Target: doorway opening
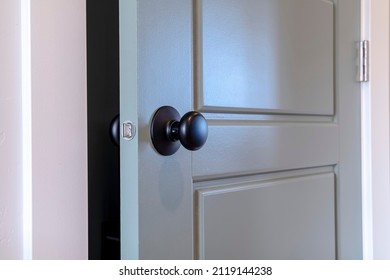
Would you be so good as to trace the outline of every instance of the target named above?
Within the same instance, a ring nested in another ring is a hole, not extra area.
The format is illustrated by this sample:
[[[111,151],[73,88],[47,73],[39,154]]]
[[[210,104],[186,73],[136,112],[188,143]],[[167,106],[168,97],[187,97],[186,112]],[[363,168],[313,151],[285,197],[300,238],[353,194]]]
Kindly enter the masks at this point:
[[[115,146],[109,137],[109,127],[112,120],[119,112],[119,0],[87,0],[87,77],[88,119],[88,193],[89,259],[120,259],[120,187],[119,164],[119,147]]]

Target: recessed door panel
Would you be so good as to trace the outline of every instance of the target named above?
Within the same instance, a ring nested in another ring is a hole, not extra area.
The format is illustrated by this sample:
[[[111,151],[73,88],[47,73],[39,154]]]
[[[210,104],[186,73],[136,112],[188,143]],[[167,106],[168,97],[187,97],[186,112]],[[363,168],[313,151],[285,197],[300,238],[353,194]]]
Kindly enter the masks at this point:
[[[336,258],[335,247],[335,232],[334,173],[329,173],[259,182],[222,186],[201,190],[197,192],[198,202],[197,207],[198,215],[197,226],[199,258],[204,259],[332,259]]]
[[[338,161],[338,126],[333,123],[291,123],[242,121],[239,125],[233,121],[210,121],[208,140],[202,149],[193,154],[193,177],[199,179],[228,176],[233,176],[296,169],[317,166],[336,165]]]
[[[334,85],[333,81],[334,71],[333,2],[320,0],[297,0],[293,1],[279,0],[196,0],[195,34],[196,48],[197,100],[198,108],[205,111],[258,112],[327,115],[334,115]]]

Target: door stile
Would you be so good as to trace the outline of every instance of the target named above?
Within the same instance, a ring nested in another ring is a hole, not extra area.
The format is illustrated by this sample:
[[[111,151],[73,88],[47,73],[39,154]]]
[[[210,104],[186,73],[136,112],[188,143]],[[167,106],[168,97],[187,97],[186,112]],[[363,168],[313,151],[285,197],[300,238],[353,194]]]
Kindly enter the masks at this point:
[[[123,140],[122,133],[120,133],[120,180],[121,184],[120,195],[120,216],[121,232],[120,230],[121,248],[121,259],[139,259],[139,214],[138,175],[138,134],[130,141]],[[138,114],[137,59],[137,0],[119,0],[120,42],[120,131],[123,123],[126,121],[131,121],[138,128]]]

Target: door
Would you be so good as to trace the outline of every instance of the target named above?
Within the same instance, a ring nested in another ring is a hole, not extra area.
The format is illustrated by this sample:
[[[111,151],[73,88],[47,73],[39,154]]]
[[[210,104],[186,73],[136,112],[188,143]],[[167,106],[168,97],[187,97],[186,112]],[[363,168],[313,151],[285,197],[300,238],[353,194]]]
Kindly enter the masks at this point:
[[[136,137],[130,141],[121,140],[121,222],[122,258],[161,259],[348,259],[362,257],[360,153],[360,84],[356,82],[356,42],[360,37],[360,1],[296,0],[154,0],[128,1],[122,0],[120,5],[121,51],[121,122],[131,120],[137,128]],[[172,155],[161,155],[152,136],[156,112],[163,106],[170,106],[178,110],[177,120],[186,113],[193,110],[201,113],[207,121],[208,135],[206,143],[198,151],[190,151],[182,146]]]

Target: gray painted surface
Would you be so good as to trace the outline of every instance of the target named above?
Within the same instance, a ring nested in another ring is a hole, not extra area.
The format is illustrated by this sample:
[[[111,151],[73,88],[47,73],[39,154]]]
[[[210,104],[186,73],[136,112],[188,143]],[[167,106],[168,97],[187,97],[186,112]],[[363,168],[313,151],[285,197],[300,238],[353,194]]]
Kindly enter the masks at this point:
[[[204,259],[334,259],[336,255],[335,234],[334,173],[329,173],[319,174],[256,182],[252,182],[218,186],[211,186],[198,192],[198,210],[199,258]]]
[[[192,237],[193,233],[193,201],[191,166],[191,153],[181,147],[173,157],[164,157],[155,152],[150,140],[149,127],[150,120],[154,113],[160,106],[169,105],[177,108],[181,115],[192,109],[192,42],[191,1],[173,0],[162,1],[158,0],[138,1],[138,22],[139,42],[138,56],[139,132],[139,168],[140,232],[140,257],[147,259],[191,259],[193,255]]]
[[[332,115],[334,111],[333,88],[333,5],[326,1],[297,0],[293,1],[278,0],[270,1],[246,0],[202,0],[197,2],[195,22],[197,27],[195,35],[197,46],[199,95],[198,100],[200,109],[213,111],[213,107],[225,107],[224,112],[230,110],[238,111],[290,113]]]
[[[336,192],[337,204],[337,219],[338,239],[337,237],[338,258],[343,259],[360,259],[363,257],[362,252],[362,223],[361,158],[361,84],[354,81],[356,74],[356,57],[355,46],[356,42],[360,37],[360,20],[361,12],[360,1],[355,0],[343,1],[337,0],[336,18],[338,24],[336,30],[336,85],[335,89],[336,95],[336,121],[339,125],[339,129],[340,147],[339,152],[340,156],[339,163],[336,170],[337,186]]]
[[[131,142],[120,139],[120,181],[121,183],[120,192],[121,248],[121,259],[139,259],[139,241],[138,210],[139,206],[138,189],[138,134]],[[137,126],[138,122],[137,87],[137,0],[119,0],[119,7],[120,69],[120,124],[127,120],[131,120]]]
[[[193,154],[193,175],[196,180],[225,176],[253,174],[317,166],[335,165],[338,161],[338,125],[331,123],[318,123],[314,122],[302,123],[256,122],[252,124],[250,120],[242,121],[238,124],[233,121],[209,121],[209,140],[202,149]]]
[[[272,77],[279,89],[275,90],[266,83],[269,79],[256,84],[255,90],[245,90],[252,83],[237,83],[237,92],[229,94],[232,99],[224,98],[224,80],[231,83],[229,73],[237,73],[232,60],[243,55],[234,52],[224,58],[227,63],[223,68],[215,66],[214,57],[206,56],[202,43],[218,44],[216,53],[222,57],[225,45],[216,39],[229,33],[233,24],[232,34],[235,44],[243,45],[237,51],[244,51],[250,66],[241,68],[255,83],[255,76],[263,70],[255,48],[259,46],[251,36],[243,36],[249,30],[258,30],[259,21],[247,19],[255,17],[259,1],[213,1],[146,0],[138,2],[138,102],[139,142],[138,153],[139,225],[139,252],[139,257],[147,259],[236,258],[312,258],[317,259],[362,258],[361,223],[360,142],[360,93],[360,85],[355,82],[355,41],[359,39],[360,25],[360,4],[359,0],[341,1],[319,1],[296,0],[293,6],[289,0],[288,11],[281,11],[287,4],[283,1],[263,1],[264,8],[276,9],[275,14],[285,15],[280,25],[284,31],[276,36],[273,28],[264,28],[261,38],[276,37],[286,44],[291,42],[291,33],[296,29],[302,40],[302,50],[294,39],[291,48],[281,47],[283,60],[269,66],[284,68],[281,73]],[[196,107],[205,114],[211,130],[208,141],[201,151],[190,152],[181,147],[174,156],[164,157],[156,153],[150,141],[149,125],[154,112],[162,105],[174,106],[182,114]],[[250,237],[240,240],[242,248],[257,248],[262,251],[238,250],[227,240],[237,234],[238,229]],[[211,39],[204,41],[205,28],[210,28],[212,20],[222,20]],[[203,69],[205,64],[209,75],[222,78],[211,87],[205,84]],[[273,183],[258,183],[248,189],[248,181],[252,176],[269,178]],[[260,238],[255,232],[261,230],[263,224],[268,225],[265,231],[277,231],[269,240]],[[282,233],[290,231],[291,223],[302,226],[294,229],[292,240],[285,241]],[[218,195],[213,180],[223,180],[223,194]],[[294,200],[298,206],[290,213],[281,210],[291,205]],[[275,98],[272,103],[261,103],[264,95]],[[206,25],[200,11],[204,9],[202,5],[207,5]],[[233,221],[223,214],[233,212],[238,217]],[[255,230],[251,228],[248,217],[255,217]],[[313,237],[302,243],[300,233]],[[264,251],[260,249],[264,243],[273,244]],[[234,19],[225,25],[225,15]],[[272,228],[272,220],[282,221]],[[262,209],[266,199],[270,206]],[[311,171],[325,168],[319,174]],[[288,79],[288,72],[294,77],[293,81]],[[274,26],[275,18],[267,25]],[[221,218],[214,221],[216,212]],[[308,24],[301,24],[306,17]],[[312,243],[324,244],[315,247]],[[323,38],[329,38],[321,44]]]

